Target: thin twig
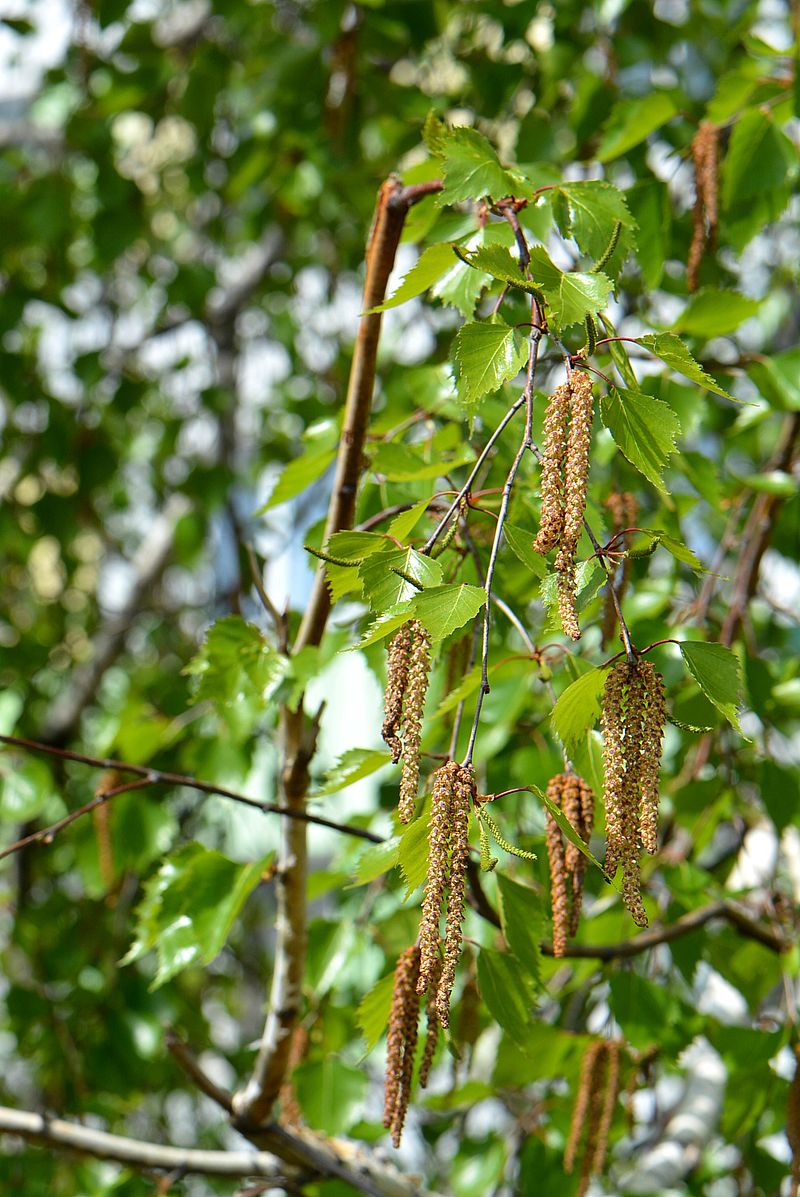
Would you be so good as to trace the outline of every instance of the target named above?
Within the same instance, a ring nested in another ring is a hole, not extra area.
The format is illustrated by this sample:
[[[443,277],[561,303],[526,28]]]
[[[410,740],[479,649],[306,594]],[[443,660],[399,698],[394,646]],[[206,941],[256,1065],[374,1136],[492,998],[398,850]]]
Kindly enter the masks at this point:
[[[228,1113],[232,1113],[233,1107],[231,1095],[213,1082],[202,1069],[188,1046],[173,1028],[168,1028],[165,1037],[166,1045],[170,1053],[182,1069],[198,1089]]]
[[[252,580],[264,609],[273,623],[278,641],[279,650],[285,654],[288,647],[288,635],[287,620],[278,610],[270,598],[264,585],[260,567],[252,544],[246,543],[245,548],[251,568]]]
[[[353,827],[304,811],[296,811],[280,805],[251,798],[221,786],[186,775],[158,770],[109,758],[99,758],[20,737],[0,735],[0,742],[32,752],[38,752],[100,769],[131,773],[145,780],[138,784],[153,785],[183,786],[206,794],[220,796],[264,813],[274,813],[290,819],[325,827],[343,834],[377,843],[383,842],[384,838],[364,829]],[[35,836],[40,839],[44,839],[53,828],[46,828]],[[3,855],[8,855],[23,844],[19,843],[4,850]],[[80,814],[87,813],[95,804],[94,799],[85,809],[81,807]],[[73,817],[79,817],[79,812],[72,812]],[[75,821],[71,816],[68,821]]]

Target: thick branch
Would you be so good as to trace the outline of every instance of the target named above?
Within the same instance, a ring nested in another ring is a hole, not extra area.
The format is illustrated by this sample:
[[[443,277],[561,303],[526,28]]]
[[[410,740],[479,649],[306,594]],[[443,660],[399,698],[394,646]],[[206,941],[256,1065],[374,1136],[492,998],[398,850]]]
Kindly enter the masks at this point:
[[[12,1134],[53,1147],[67,1149],[97,1158],[111,1160],[139,1169],[154,1169],[172,1172],[234,1177],[256,1176],[274,1179],[278,1185],[286,1170],[273,1155],[257,1150],[225,1151],[199,1150],[159,1145],[108,1133],[35,1113],[0,1106],[0,1133]]]

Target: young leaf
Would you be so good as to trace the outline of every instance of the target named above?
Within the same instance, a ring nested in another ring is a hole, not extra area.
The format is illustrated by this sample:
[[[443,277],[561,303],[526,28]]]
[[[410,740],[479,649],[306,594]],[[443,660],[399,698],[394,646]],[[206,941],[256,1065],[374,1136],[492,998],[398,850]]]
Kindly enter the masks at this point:
[[[490,1012],[502,1029],[522,1048],[526,1046],[532,1021],[533,997],[527,975],[513,955],[481,947],[477,963],[477,977],[480,994]]]
[[[675,115],[677,108],[671,97],[663,92],[654,92],[649,95],[621,101],[616,105],[605,125],[597,156],[599,161],[606,162],[618,157],[634,147]]]
[[[759,302],[729,289],[723,290],[706,288],[693,296],[680,316],[672,326],[675,332],[681,332],[705,339],[729,334],[759,310]]]
[[[376,613],[384,612],[399,603],[410,599],[419,593],[419,587],[438,586],[442,581],[443,576],[441,563],[410,548],[404,549],[392,549],[370,556],[359,565],[358,571],[363,583],[363,590],[365,598]],[[414,579],[419,585],[414,585],[408,578]]]
[[[620,376],[627,387],[634,390],[638,390],[638,381],[631,365],[629,356],[624,342],[611,339],[608,344],[601,348],[608,351]],[[616,338],[616,330],[607,315],[603,313],[599,316],[607,337]]]
[[[358,781],[370,775],[391,761],[390,754],[382,750],[354,748],[344,752],[319,782],[314,784],[309,794],[309,798],[314,799],[336,794]]]
[[[730,208],[763,193],[774,191],[782,187],[790,174],[795,174],[797,165],[797,151],[790,140],[776,125],[772,114],[760,107],[753,107],[745,111],[735,123],[722,170],[722,198],[725,208]]]
[[[381,844],[370,844],[365,847],[358,858],[353,876],[353,884],[351,888],[366,884],[385,874],[398,863],[400,838],[394,837]]]
[[[636,468],[663,494],[667,494],[662,478],[662,473],[668,458],[676,449],[676,439],[680,431],[680,422],[675,412],[667,403],[649,396],[622,388],[612,388],[601,398],[601,419],[611,433],[617,446],[630,463]]]
[[[659,544],[665,549],[677,560],[688,565],[697,572],[703,573],[708,572],[706,568],[692,550],[680,540],[660,530],[643,528],[641,531],[647,539],[643,554],[649,555]],[[640,555],[638,540],[629,553],[632,558]]]
[[[494,279],[521,289],[529,293],[539,293],[539,289],[524,276],[520,269],[518,260],[513,257],[509,249],[500,245],[490,245],[470,251],[466,250],[458,254],[468,265],[489,275]]]
[[[415,264],[403,279],[400,285],[390,298],[370,310],[368,314],[381,312],[398,306],[428,290],[436,282],[452,267],[455,257],[452,244],[445,242],[430,246],[424,250]]]
[[[362,1070],[344,1063],[332,1054],[326,1054],[322,1058],[304,1061],[292,1072],[292,1080],[299,1104],[309,1124],[319,1128],[325,1134],[334,1136],[346,1133],[363,1114],[365,1092],[368,1084],[368,1078]]]
[[[466,127],[459,127],[437,132],[435,153],[442,158],[443,189],[436,201],[441,206],[449,205],[490,196],[496,200],[514,194],[520,189],[522,181],[519,175],[502,167],[493,148],[484,136],[474,129]]]
[[[363,1034],[369,1052],[374,1048],[387,1029],[394,985],[394,971],[379,980],[360,1002],[356,1012],[356,1020]]]
[[[357,644],[346,651],[357,651],[368,647],[389,636],[412,617],[410,610],[410,602],[402,602],[396,607],[378,616],[368,627]]]
[[[416,595],[409,604],[410,617],[419,619],[428,630],[434,642],[442,640],[474,618],[485,604],[487,592],[481,587],[462,583],[431,587]]]
[[[740,664],[735,654],[724,645],[697,641],[685,641],[680,643],[680,649],[688,668],[706,696],[738,731],[743,734],[739,721],[736,708],[742,697],[742,682]]]
[[[443,303],[457,308],[465,318],[472,319],[480,293],[491,283],[492,276],[486,272],[474,269],[454,253],[452,267],[431,287],[431,296]],[[488,224],[474,233],[463,245],[463,252],[468,253],[484,246],[496,244],[510,246],[513,242],[513,232],[507,223],[499,224]]]
[[[400,513],[388,524],[387,533],[402,542],[408,538],[420,520],[426,512],[432,497],[426,497],[416,503],[406,511]]]
[[[256,511],[255,515],[260,515],[295,497],[324,475],[335,459],[336,449],[324,448],[306,452],[287,464],[277,481],[269,500]]]
[[[543,900],[540,894],[526,886],[521,885],[499,872],[497,878],[502,931],[509,948],[514,955],[526,968],[538,987],[541,987],[541,957],[540,942],[543,936],[544,920]]]
[[[217,712],[235,733],[243,733],[264,709],[269,696],[287,672],[288,659],[270,646],[259,629],[238,616],[230,616],[219,620],[209,628],[204,643],[183,671],[196,678],[195,702],[211,702]]]
[[[542,246],[532,248],[529,270],[534,283],[544,294],[548,307],[548,317],[558,329],[564,329],[583,321],[588,314],[596,315],[605,304],[613,288],[613,282],[603,273],[562,272],[551,260]]]
[[[547,573],[547,564],[541,555],[533,551],[532,544],[535,534],[520,527],[506,522],[504,533],[507,543],[517,558],[538,578],[544,578]]]
[[[157,951],[158,967],[152,988],[156,988],[190,965],[200,962],[210,963],[222,949],[232,926],[249,895],[258,883],[271,857],[267,857],[250,864],[240,865],[196,842],[182,847],[164,862],[156,875],[145,882],[143,899],[137,910],[137,922],[134,942],[121,963],[131,963],[153,949]]]
[[[728,392],[717,384],[695,360],[686,346],[677,336],[671,333],[647,334],[638,338],[637,342],[668,365],[672,370],[697,383],[714,393],[729,399],[733,398]]]
[[[607,674],[605,669],[597,668],[585,673],[564,690],[558,699],[551,715],[554,730],[568,752],[583,740],[588,730],[596,723],[601,711],[601,697]]]
[[[452,353],[456,378],[456,386],[459,404],[467,415],[473,416],[485,395],[499,389],[502,384],[515,376],[525,365],[527,358],[527,344],[522,334],[496,317],[491,321],[465,324],[459,331],[454,341]]]
[[[401,837],[398,852],[398,858],[402,874],[406,884],[406,900],[426,878],[428,866],[428,826],[430,818],[430,809],[429,804],[421,816],[406,827]]]
[[[618,222],[622,227],[618,246],[611,258],[620,264],[635,245],[636,222],[632,216],[623,193],[609,182],[598,180],[590,180],[563,184],[556,191],[562,202],[554,205],[554,212],[562,236],[573,238],[582,253],[596,260],[606,251]]]
[[[381,475],[388,481],[416,481],[437,478],[473,459],[474,455],[469,444],[463,443],[450,453],[425,451],[422,446],[396,443],[388,443],[380,445],[372,457],[371,467],[374,472]]]

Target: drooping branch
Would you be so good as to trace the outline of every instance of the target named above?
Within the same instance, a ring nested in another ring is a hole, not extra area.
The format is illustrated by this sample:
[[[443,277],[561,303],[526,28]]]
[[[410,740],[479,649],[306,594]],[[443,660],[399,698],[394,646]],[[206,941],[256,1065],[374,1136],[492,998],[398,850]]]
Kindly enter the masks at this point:
[[[325,545],[334,533],[353,527],[358,486],[364,466],[364,449],[374,389],[381,314],[372,310],[383,302],[409,206],[440,188],[436,181],[405,189],[398,178],[392,175],[380,188],[366,255],[366,274],[361,318],[352,361],[333,486],[323,537]],[[234,1111],[241,1122],[255,1127],[270,1118],[288,1069],[293,1030],[300,1010],[306,951],[306,835],[301,819],[288,819],[283,825],[275,883],[277,905],[274,962],[267,1016],[254,1069],[246,1085],[233,1097]],[[297,710],[283,708],[280,721],[281,785],[286,810],[304,811],[309,785],[309,764],[315,750],[318,726],[308,724],[302,703]],[[322,563],[315,576],[311,594],[293,648],[294,653],[321,644],[331,605]]]
[[[206,794],[220,796],[264,813],[274,813],[291,820],[319,826],[374,843],[384,842],[382,837],[365,829],[353,827],[308,812],[304,809],[296,810],[277,804],[258,800],[212,783],[183,774],[159,770],[110,758],[98,758],[44,743],[10,735],[0,735],[0,742],[28,751],[41,753],[104,770],[132,774],[142,779],[142,785],[180,786]],[[1,851],[0,860],[32,842],[45,842],[65,826],[92,810],[99,802],[93,800],[57,823],[37,831]],[[105,794],[106,800],[129,786]]]

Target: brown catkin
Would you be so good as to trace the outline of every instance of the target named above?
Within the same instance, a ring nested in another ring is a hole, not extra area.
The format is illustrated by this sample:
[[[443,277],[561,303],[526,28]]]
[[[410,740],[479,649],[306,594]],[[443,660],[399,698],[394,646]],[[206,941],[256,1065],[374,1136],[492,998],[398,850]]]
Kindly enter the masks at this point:
[[[441,959],[437,957],[432,974],[425,1007],[427,1028],[422,1060],[420,1065],[419,1078],[419,1084],[422,1089],[426,1088],[439,1039],[440,1023],[437,1010],[437,992],[442,969]]]
[[[571,545],[574,551],[581,533],[585,509],[589,469],[589,455],[593,414],[593,396],[591,380],[584,371],[574,370],[569,375],[569,385],[571,400],[569,429],[565,462],[565,506],[562,545]]]
[[[413,637],[410,649],[408,671],[403,703],[403,762],[398,809],[399,820],[404,824],[412,820],[418,791],[421,744],[422,719],[427,689],[431,658],[431,645],[430,634],[419,621],[413,620],[411,624]]]
[[[577,588],[576,567],[573,547],[562,544],[556,559],[555,566],[557,577],[557,599],[560,619],[564,633],[574,641],[580,640],[581,635],[576,606]]]
[[[603,1040],[593,1040],[588,1046],[583,1058],[577,1094],[573,1109],[569,1136],[564,1157],[564,1169],[568,1174],[573,1171],[579,1148],[586,1124],[592,1098],[596,1061],[602,1049]]]
[[[607,1065],[602,1092],[602,1100],[597,1129],[596,1141],[593,1156],[589,1164],[589,1175],[597,1175],[603,1171],[607,1153],[609,1135],[612,1123],[618,1094],[619,1082],[620,1048],[616,1040],[605,1041],[605,1052],[607,1059]]]
[[[602,1171],[607,1153],[608,1139],[615,1108],[618,1089],[620,1048],[616,1041],[596,1040],[588,1046],[583,1059],[581,1073],[564,1160],[565,1172],[573,1171],[582,1139],[584,1139],[582,1163],[576,1197],[584,1197],[592,1176]]]
[[[551,900],[553,923],[553,957],[562,957],[566,949],[570,916],[563,842],[560,829],[549,811],[546,817],[546,841],[551,878]],[[548,796],[552,797],[552,781],[548,787]]]
[[[401,626],[392,638],[389,645],[387,663],[387,682],[384,701],[384,718],[382,728],[382,737],[390,750],[393,763],[397,763],[400,759],[403,748],[399,733],[401,727],[404,697],[408,680],[409,665],[413,636],[413,622],[409,621]]]
[[[603,756],[605,783],[604,792],[606,831],[606,847],[605,870],[609,877],[614,877],[623,855],[623,840],[622,807],[625,773],[625,764],[623,743],[624,729],[624,693],[627,674],[623,664],[619,663],[610,670],[604,686],[601,717],[603,737]]]
[[[718,151],[719,129],[711,121],[702,121],[692,143],[691,149],[695,175],[696,195],[692,218],[692,237],[687,262],[687,288],[691,293],[697,289],[700,269],[707,246],[713,249],[716,244],[718,221],[718,208],[719,156]]]
[[[545,415],[541,484],[541,514],[539,531],[533,543],[534,551],[544,555],[560,542],[564,525],[564,473],[567,448],[567,427],[570,404],[570,386],[566,383],[556,388],[549,400]]]
[[[419,999],[416,990],[420,959],[420,948],[415,944],[402,952],[396,965],[388,1031],[384,1116],[384,1126],[391,1131],[394,1146],[399,1146],[409,1101],[411,1081],[418,1029]]]
[[[659,781],[662,741],[666,723],[666,702],[663,676],[648,662],[640,661],[639,666],[643,695],[647,703],[643,729],[643,740],[640,770],[641,801],[640,830],[642,845],[648,853],[655,854],[658,848],[657,823],[658,819]]]
[[[441,1026],[448,1027],[450,1000],[462,947],[462,929],[466,872],[469,855],[469,823],[471,807],[475,794],[474,776],[471,769],[457,765],[452,792],[452,845],[450,865],[443,967],[437,988],[437,1012]]]
[[[797,1197],[800,1190],[800,1044],[795,1044],[794,1048],[795,1060],[795,1074],[790,1084],[787,1104],[786,1121],[786,1131],[793,1158],[792,1163],[791,1184],[790,1197]]]
[[[451,842],[455,777],[459,768],[455,762],[448,762],[435,772],[431,778],[432,796],[431,814],[428,832],[428,870],[423,897],[419,937],[421,956],[418,992],[423,993],[430,987],[439,952],[441,909],[449,878],[449,851]]]

